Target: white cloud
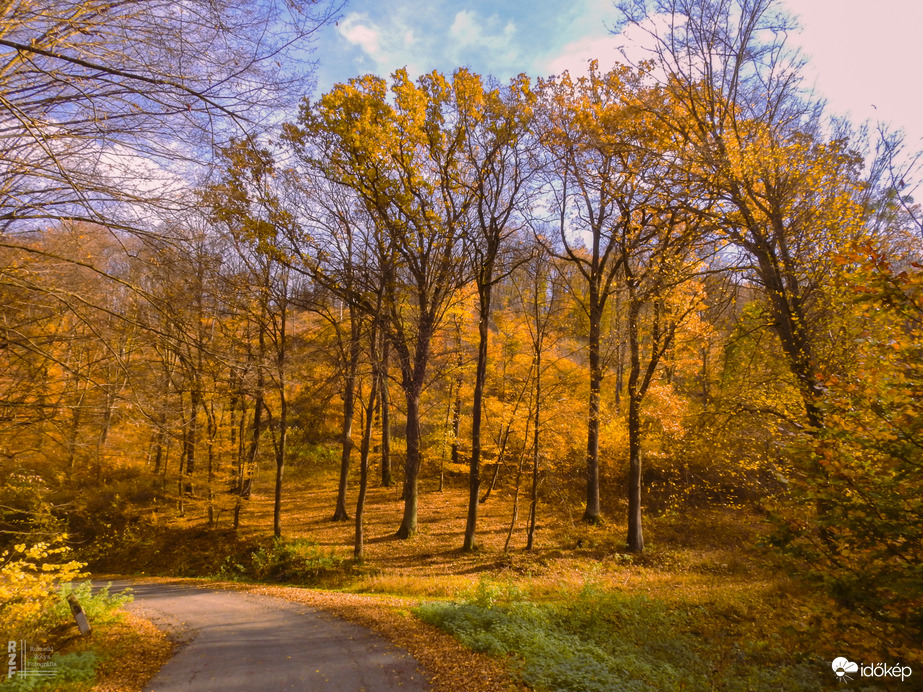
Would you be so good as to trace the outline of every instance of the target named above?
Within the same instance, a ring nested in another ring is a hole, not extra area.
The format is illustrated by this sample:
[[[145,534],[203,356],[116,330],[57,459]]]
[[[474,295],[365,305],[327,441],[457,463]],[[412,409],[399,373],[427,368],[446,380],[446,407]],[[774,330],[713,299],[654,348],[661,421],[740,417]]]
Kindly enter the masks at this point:
[[[473,12],[466,10],[462,10],[456,14],[452,25],[449,30],[449,37],[459,44],[463,46],[469,45],[477,42],[480,36],[480,29],[475,20],[475,16]]]
[[[464,62],[465,56],[477,51],[479,61],[487,60],[496,65],[496,70],[501,71],[503,67],[515,61],[519,52],[516,43],[516,25],[511,19],[505,23],[495,14],[485,18],[470,10],[458,11],[448,31],[449,51],[458,62]]]
[[[337,24],[337,32],[346,42],[360,50],[361,54],[358,59],[352,58],[359,69],[386,77],[399,68],[406,67],[412,76],[431,69],[433,41],[422,40],[418,38],[419,33],[413,19],[402,12],[394,12],[376,22],[371,19],[367,13],[352,12]]]
[[[543,66],[543,71],[549,75],[559,75],[566,70],[573,76],[587,74],[591,60],[598,60],[600,70],[605,72],[612,68],[616,62],[624,62],[617,44],[610,35],[596,38],[586,38],[569,43],[555,56],[547,60]]]
[[[370,57],[377,62],[381,56],[380,43],[381,31],[369,21],[367,14],[350,13],[338,24],[338,32],[350,43],[358,46]]]

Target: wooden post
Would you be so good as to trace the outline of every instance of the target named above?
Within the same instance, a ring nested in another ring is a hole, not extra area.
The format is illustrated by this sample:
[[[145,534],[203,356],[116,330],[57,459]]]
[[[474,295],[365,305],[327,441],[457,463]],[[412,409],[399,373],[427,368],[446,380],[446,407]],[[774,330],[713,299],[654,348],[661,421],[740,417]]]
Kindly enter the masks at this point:
[[[85,613],[76,598],[73,594],[70,594],[66,597],[68,602],[74,615],[77,625],[81,635],[86,636],[90,634],[92,630]]]

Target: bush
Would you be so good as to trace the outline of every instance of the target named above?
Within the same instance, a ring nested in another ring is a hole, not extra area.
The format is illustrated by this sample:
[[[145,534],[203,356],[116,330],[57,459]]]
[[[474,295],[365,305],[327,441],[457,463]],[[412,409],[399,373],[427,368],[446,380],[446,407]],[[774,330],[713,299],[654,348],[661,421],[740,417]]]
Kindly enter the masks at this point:
[[[51,612],[51,617],[54,623],[68,622],[73,617],[67,599],[68,595],[73,594],[80,604],[86,615],[89,622],[94,626],[103,626],[111,624],[121,619],[121,615],[118,611],[123,605],[134,600],[129,590],[118,594],[110,594],[108,585],[93,593],[92,582],[86,581],[75,585],[71,583],[64,584],[60,587],[59,596]]]
[[[50,548],[43,544],[38,544],[30,548],[16,545],[15,552],[19,558],[8,561],[4,568],[5,583],[4,600],[0,606],[4,629],[0,639],[21,640],[52,649],[56,647],[61,630],[72,632],[76,628],[67,595],[74,594],[95,631],[113,624],[122,616],[116,611],[133,597],[126,593],[110,595],[106,586],[94,594],[89,580],[78,584],[63,583],[56,589],[51,574],[55,579],[78,574],[80,563],[49,564],[34,561],[67,554],[65,550]],[[91,649],[62,653],[52,652],[49,663],[55,674],[52,678],[28,677],[14,677],[0,683],[0,691],[88,689],[87,684],[94,680],[100,654]],[[81,639],[76,642],[78,647],[92,646],[95,639]],[[72,641],[66,644],[68,648],[75,646]]]
[[[0,642],[35,636],[36,632],[47,626],[58,599],[58,585],[85,576],[81,571],[85,564],[67,559],[70,549],[62,544],[67,536],[61,535],[54,540],[28,545],[24,543],[16,545],[0,554],[0,637]]]
[[[221,579],[232,580],[248,579],[263,581],[312,584],[328,575],[339,571],[346,559],[338,555],[334,549],[324,550],[315,541],[300,539],[290,540],[278,538],[250,553],[249,559],[242,556],[230,556],[225,559],[216,576]]]

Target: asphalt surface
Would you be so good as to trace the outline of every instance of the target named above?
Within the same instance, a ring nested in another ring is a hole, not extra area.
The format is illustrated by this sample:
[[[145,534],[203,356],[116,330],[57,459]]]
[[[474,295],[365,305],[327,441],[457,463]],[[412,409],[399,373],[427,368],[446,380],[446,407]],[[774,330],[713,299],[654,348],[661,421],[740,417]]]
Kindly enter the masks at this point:
[[[415,660],[407,653],[361,626],[334,618],[320,611],[279,598],[234,591],[225,591],[170,584],[139,584],[122,581],[112,583],[111,593],[130,587],[135,599],[128,607],[149,619],[180,642],[179,650],[144,689],[153,692],[272,692],[284,690],[361,692],[420,691],[430,689]]]

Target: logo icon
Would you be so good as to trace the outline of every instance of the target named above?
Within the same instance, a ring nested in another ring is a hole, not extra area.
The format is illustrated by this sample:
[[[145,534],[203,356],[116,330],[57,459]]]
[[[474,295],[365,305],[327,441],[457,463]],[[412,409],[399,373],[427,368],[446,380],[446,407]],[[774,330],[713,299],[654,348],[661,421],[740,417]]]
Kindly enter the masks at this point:
[[[856,673],[860,670],[858,664],[850,661],[844,657],[838,657],[832,661],[832,668],[840,681],[844,681],[853,680],[847,673]]]

